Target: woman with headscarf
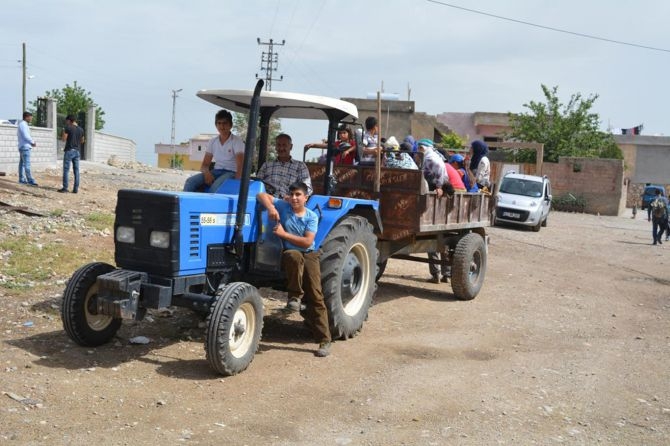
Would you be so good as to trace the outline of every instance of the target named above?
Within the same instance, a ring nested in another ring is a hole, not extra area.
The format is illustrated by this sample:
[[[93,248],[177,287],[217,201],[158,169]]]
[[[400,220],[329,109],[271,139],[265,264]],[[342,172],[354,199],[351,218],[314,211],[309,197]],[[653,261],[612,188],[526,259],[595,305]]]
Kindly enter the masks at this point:
[[[472,142],[470,150],[470,161],[469,168],[472,173],[472,177],[480,188],[486,188],[490,189],[490,161],[487,156],[488,154],[488,146],[482,141],[476,140]]]

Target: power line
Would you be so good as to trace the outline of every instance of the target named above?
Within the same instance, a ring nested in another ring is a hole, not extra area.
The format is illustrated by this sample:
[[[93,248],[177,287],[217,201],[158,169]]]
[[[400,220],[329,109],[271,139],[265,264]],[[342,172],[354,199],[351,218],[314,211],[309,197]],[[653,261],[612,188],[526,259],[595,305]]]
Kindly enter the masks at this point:
[[[670,49],[659,48],[628,42],[605,38],[597,36],[576,32],[566,30],[538,24],[485,12],[455,5],[435,0],[426,0],[429,2],[482,15],[508,21],[553,31],[577,36],[597,40],[623,45],[663,52],[670,52]]]
[[[279,81],[283,80],[283,75],[278,79],[271,77],[273,76],[273,72],[277,70],[278,60],[278,54],[274,50],[275,45],[283,46],[285,43],[285,39],[280,43],[275,43],[272,38],[267,42],[262,42],[260,38],[256,38],[259,45],[264,45],[268,46],[268,52],[262,52],[261,65],[260,70],[265,72],[265,88],[267,91],[271,91],[271,85],[273,80],[277,80]],[[255,78],[259,78],[258,73]]]

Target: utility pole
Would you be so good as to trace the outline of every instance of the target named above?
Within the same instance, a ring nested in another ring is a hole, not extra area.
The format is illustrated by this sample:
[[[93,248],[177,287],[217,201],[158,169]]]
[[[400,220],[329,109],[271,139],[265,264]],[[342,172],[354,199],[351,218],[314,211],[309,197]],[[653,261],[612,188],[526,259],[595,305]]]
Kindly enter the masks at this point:
[[[268,52],[262,52],[261,65],[260,70],[265,72],[265,90],[271,91],[271,86],[272,80],[276,80],[280,81],[283,80],[283,75],[277,79],[273,79],[272,75],[273,71],[277,71],[278,58],[278,54],[274,52],[274,46],[278,45],[282,46],[286,43],[283,39],[281,43],[274,43],[272,38],[267,42],[261,42],[261,38],[257,38],[257,43],[260,45],[264,45],[268,46]],[[258,72],[255,79],[259,78]]]
[[[22,113],[26,111],[26,45],[24,41],[22,44]]]
[[[171,146],[172,154],[170,164],[171,169],[176,167],[175,137],[175,125],[176,117],[175,113],[176,107],[176,98],[178,97],[178,93],[182,91],[182,89],[173,89],[172,92],[173,103],[172,106],[172,117],[171,140]]]

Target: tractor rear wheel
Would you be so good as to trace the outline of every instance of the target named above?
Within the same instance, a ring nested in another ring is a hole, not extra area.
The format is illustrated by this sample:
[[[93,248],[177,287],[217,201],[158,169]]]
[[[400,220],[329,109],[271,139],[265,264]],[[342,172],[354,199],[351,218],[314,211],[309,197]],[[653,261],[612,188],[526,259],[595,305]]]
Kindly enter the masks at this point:
[[[365,218],[358,216],[348,216],[336,225],[324,241],[320,258],[323,291],[326,305],[328,309],[331,334],[334,339],[353,337],[358,333],[367,317],[376,288],[375,279],[378,273],[376,238],[372,226]]]

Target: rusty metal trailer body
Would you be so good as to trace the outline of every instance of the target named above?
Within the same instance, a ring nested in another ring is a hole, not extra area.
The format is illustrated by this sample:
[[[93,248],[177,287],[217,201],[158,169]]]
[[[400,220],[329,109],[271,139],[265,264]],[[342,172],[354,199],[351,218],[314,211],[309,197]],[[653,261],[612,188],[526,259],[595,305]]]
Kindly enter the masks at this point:
[[[447,262],[452,266],[452,286],[457,298],[467,300],[474,298],[483,284],[486,269],[487,237],[485,228],[489,225],[490,214],[489,209],[490,195],[482,193],[457,193],[438,198],[434,192],[429,192],[421,170],[381,167],[379,181],[380,185],[379,192],[374,192],[375,168],[366,166],[333,166],[330,182],[326,181],[326,164],[307,163],[316,193],[322,193],[326,184],[333,184],[332,195],[346,197],[378,200],[381,225],[376,231],[380,270],[378,279],[382,274],[389,258],[396,258],[431,264],[428,258],[417,254],[432,252],[443,252],[448,254]],[[461,260],[458,246],[465,238],[467,247],[465,255],[472,254],[475,258]]]

